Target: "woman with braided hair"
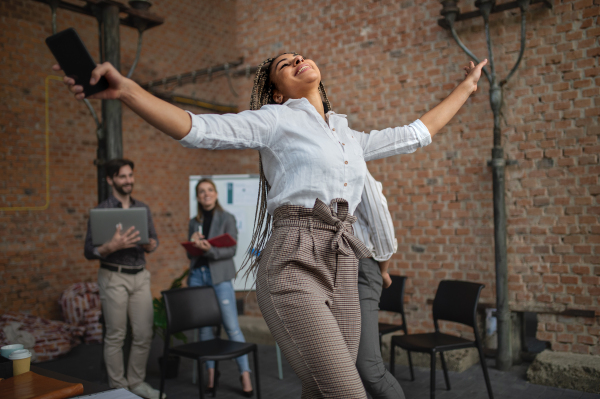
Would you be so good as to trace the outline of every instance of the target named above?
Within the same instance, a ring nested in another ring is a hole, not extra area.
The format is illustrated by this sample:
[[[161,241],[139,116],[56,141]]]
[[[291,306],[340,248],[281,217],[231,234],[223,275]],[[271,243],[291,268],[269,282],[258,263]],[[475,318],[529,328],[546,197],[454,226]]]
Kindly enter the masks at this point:
[[[251,247],[261,255],[251,262],[248,272],[257,272],[257,296],[262,313],[274,337],[301,381],[303,398],[367,398],[355,365],[360,335],[360,311],[357,290],[357,259],[371,256],[364,244],[353,235],[354,210],[360,201],[366,173],[366,161],[411,152],[430,143],[433,136],[446,125],[475,90],[485,61],[476,66],[471,63],[466,68],[466,77],[445,100],[410,125],[365,133],[349,129],[345,115],[333,113],[321,79],[321,74],[315,62],[295,53],[285,53],[261,63],[257,71],[251,98],[251,110],[229,115],[194,115],[153,96],[122,75],[108,63],[100,64],[92,74],[91,85],[105,75],[110,87],[90,98],[119,99],[152,125],[188,147],[211,149],[257,149],[260,155],[260,180],[259,202]],[[65,77],[65,82],[78,100],[84,98],[82,86],[75,86],[73,79]]]

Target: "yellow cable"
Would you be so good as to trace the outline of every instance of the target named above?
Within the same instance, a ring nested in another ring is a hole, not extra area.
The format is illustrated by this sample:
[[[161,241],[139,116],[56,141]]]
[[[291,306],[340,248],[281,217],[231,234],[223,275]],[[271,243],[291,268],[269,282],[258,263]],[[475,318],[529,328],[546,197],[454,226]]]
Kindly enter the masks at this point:
[[[0,208],[0,211],[39,211],[48,209],[50,202],[50,159],[49,136],[49,84],[50,80],[62,81],[64,78],[57,76],[47,76],[45,80],[45,136],[46,158],[46,169],[45,167],[46,175],[46,201],[43,206],[31,207],[6,207]]]

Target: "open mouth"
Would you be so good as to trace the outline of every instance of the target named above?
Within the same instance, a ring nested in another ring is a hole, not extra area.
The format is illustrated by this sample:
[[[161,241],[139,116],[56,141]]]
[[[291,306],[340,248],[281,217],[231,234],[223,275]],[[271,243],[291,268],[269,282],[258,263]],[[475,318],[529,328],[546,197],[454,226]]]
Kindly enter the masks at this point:
[[[310,66],[305,64],[306,65],[304,65],[300,68],[296,74],[296,76],[300,74],[309,69],[313,69]]]

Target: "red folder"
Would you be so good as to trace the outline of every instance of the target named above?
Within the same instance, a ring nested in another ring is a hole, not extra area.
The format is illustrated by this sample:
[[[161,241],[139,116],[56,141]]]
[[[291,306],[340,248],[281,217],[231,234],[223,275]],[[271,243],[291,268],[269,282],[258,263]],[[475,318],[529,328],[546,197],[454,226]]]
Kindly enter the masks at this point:
[[[230,247],[236,245],[236,241],[232,236],[227,233],[214,237],[208,240],[211,245],[215,247]],[[195,246],[193,242],[188,242],[181,243],[181,244],[191,256],[203,256],[203,251]]]

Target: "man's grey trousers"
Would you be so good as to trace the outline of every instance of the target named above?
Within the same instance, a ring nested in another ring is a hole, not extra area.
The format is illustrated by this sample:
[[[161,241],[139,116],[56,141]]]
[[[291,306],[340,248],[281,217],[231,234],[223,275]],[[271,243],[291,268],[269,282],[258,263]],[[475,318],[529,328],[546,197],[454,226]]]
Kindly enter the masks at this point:
[[[359,261],[358,287],[361,313],[361,332],[357,363],[357,369],[365,387],[373,399],[405,399],[404,393],[397,380],[387,370],[384,365],[379,344],[378,320],[379,302],[382,290],[382,278],[378,263],[373,258],[366,258]]]

